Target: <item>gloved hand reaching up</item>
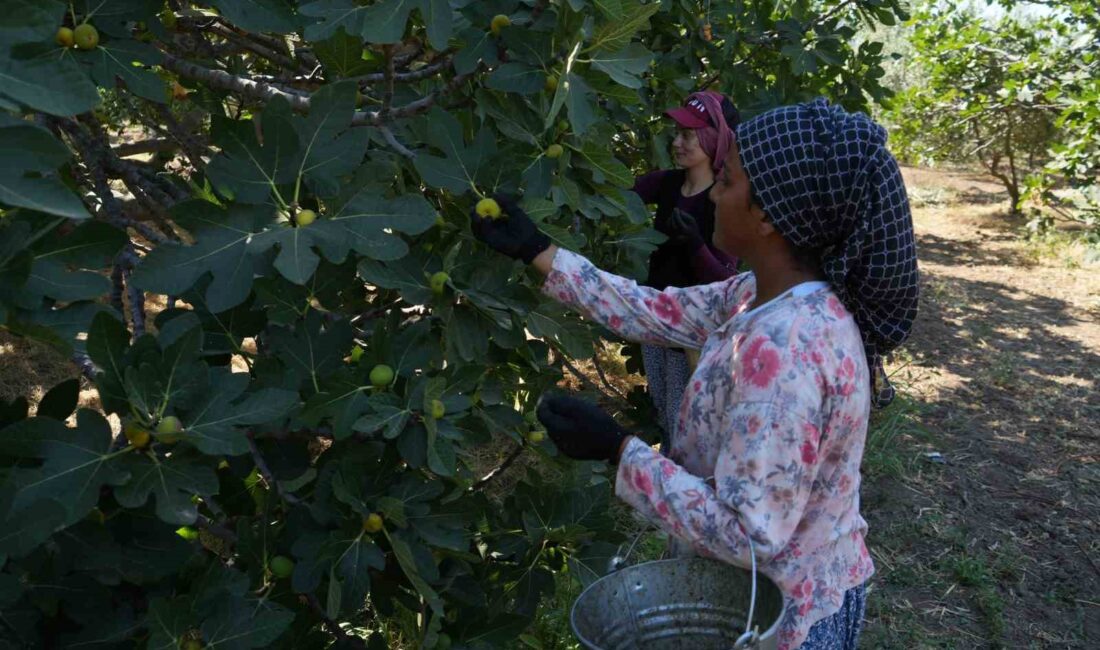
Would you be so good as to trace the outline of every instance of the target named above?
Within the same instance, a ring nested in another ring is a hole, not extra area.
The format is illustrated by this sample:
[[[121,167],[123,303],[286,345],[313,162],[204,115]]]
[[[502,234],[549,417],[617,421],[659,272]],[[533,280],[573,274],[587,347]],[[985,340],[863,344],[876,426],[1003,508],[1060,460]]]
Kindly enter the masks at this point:
[[[502,213],[499,218],[494,219],[477,214],[476,209],[472,207],[470,214],[472,231],[477,238],[504,255],[521,260],[528,264],[551,245],[550,239],[538,229],[532,220],[516,203],[512,198],[497,194],[494,198],[501,208]]]
[[[567,456],[580,460],[602,460],[617,462],[623,441],[630,435],[612,417],[599,407],[589,402],[569,396],[552,396],[543,398],[537,409],[537,416],[558,448]]]

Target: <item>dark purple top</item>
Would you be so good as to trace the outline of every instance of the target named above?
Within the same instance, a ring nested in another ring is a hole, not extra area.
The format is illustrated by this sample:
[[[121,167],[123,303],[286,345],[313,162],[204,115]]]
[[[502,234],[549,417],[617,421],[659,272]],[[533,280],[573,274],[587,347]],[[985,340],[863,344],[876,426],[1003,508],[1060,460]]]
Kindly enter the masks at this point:
[[[691,265],[695,273],[695,277],[699,284],[707,284],[724,280],[736,274],[737,259],[729,256],[708,243],[697,250],[691,261]],[[662,179],[669,172],[665,170],[656,170],[636,178],[633,191],[639,195],[646,204],[658,203]],[[690,196],[680,196],[675,207],[697,217],[705,211],[708,201],[709,186],[706,190]]]

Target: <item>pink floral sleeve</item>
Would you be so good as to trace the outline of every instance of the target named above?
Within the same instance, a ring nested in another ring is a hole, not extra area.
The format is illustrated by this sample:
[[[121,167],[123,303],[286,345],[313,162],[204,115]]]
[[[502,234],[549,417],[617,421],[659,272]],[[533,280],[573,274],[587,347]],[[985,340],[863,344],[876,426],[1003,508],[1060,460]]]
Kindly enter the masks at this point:
[[[601,271],[585,258],[567,250],[557,250],[551,270],[543,286],[543,293],[630,340],[657,345],[700,349],[710,333],[729,319],[738,302],[740,282],[738,276],[718,283],[686,288],[671,288],[661,291],[639,285],[632,280]]]
[[[816,454],[819,426],[801,418],[794,410],[777,408],[773,403],[743,403],[735,406],[728,418],[733,430],[718,451],[713,477],[700,478],[636,439],[629,443],[622,456],[616,485],[617,495],[667,532],[691,544],[697,553],[746,567],[750,561],[746,532],[752,535],[758,563],[766,563],[787,546],[806,508],[818,465],[807,462],[806,454]]]

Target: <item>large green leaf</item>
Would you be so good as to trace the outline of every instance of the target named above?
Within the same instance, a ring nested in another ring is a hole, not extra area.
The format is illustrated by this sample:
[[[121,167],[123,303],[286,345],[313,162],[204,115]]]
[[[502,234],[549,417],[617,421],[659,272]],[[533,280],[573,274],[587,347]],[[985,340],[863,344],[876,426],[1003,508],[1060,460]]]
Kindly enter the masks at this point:
[[[133,359],[124,371],[124,386],[131,408],[149,418],[155,418],[167,413],[169,409],[189,404],[205,389],[207,379],[206,366],[199,362],[203,344],[203,331],[197,319],[180,319],[169,324],[178,327],[169,343],[163,337],[172,330],[166,326],[161,332],[162,339],[158,342],[164,350],[154,350],[148,334],[134,346],[143,349],[142,357]]]
[[[174,525],[189,525],[194,523],[198,515],[197,506],[192,500],[194,495],[211,496],[218,492],[218,480],[209,462],[193,454],[175,452],[168,458],[158,458],[152,455],[146,456],[131,455],[123,460],[122,468],[130,474],[130,481],[114,490],[115,497],[123,507],[134,508],[144,505],[151,495],[155,498],[157,515],[161,520]]]
[[[111,430],[105,419],[97,412],[83,409],[78,412],[76,428],[50,418],[31,418],[7,427],[0,438],[0,454],[18,458],[40,460],[41,466],[20,466],[11,470],[3,490],[10,498],[12,511],[18,513],[43,500],[55,499],[65,504],[67,512],[66,523],[71,524],[85,516],[98,503],[100,490],[105,485],[120,485],[129,478],[118,457],[120,452],[110,452]]]
[[[590,57],[593,67],[606,73],[616,82],[620,85],[635,89],[642,87],[642,82],[639,76],[648,69],[649,65],[653,58],[653,54],[639,43],[632,43],[625,48],[612,52],[597,52]]]
[[[650,2],[643,5],[639,0],[620,0],[622,9],[621,18],[609,20],[599,27],[593,35],[589,49],[602,49],[608,51],[614,51],[625,47],[631,40],[636,33],[644,29],[648,24],[649,18],[661,9],[661,3]]]
[[[116,80],[122,82],[129,91],[145,99],[160,103],[165,103],[167,92],[165,82],[147,67],[159,64],[162,58],[159,51],[147,44],[126,40],[111,40],[100,45],[93,50],[77,53],[78,60],[90,66],[92,79],[100,86],[106,88],[115,88]]]
[[[414,160],[414,165],[428,184],[457,193],[462,193],[472,189],[477,185],[481,168],[496,151],[495,138],[484,128],[468,148],[464,142],[462,126],[452,114],[435,106],[428,116],[426,133],[428,144],[444,153],[443,157],[422,153]]]
[[[359,275],[367,282],[379,287],[398,290],[404,299],[415,304],[428,304],[434,295],[428,285],[427,268],[429,262],[411,255],[392,262],[382,262],[366,259],[361,260],[358,266]]]
[[[273,32],[281,34],[286,34],[296,31],[297,23],[292,7],[284,0],[211,0],[210,4],[214,6],[230,21],[243,29],[254,32]]]
[[[309,115],[305,117],[292,120],[303,152],[298,173],[299,179],[304,177],[317,194],[324,196],[334,196],[339,190],[338,178],[349,174],[358,167],[366,147],[368,136],[366,129],[348,129],[355,109],[357,87],[354,82],[347,81],[327,85],[312,95]]]
[[[57,179],[28,177],[0,171],[0,203],[12,207],[20,207],[72,219],[85,219],[90,216],[82,203],[66,186]]]
[[[27,554],[45,541],[58,529],[66,525],[69,515],[65,506],[58,500],[50,499],[39,501],[26,508],[17,510],[0,499],[0,557],[10,556],[17,558]]]
[[[238,455],[249,451],[248,442],[242,426],[264,424],[284,417],[299,401],[297,393],[281,389],[267,388],[249,394],[238,401],[249,385],[249,376],[242,373],[235,374],[212,371],[209,393],[182,415],[187,427],[186,440],[204,453],[210,455]]]
[[[443,604],[437,592],[428,584],[432,578],[438,578],[438,570],[435,565],[430,552],[414,536],[403,531],[396,531],[391,533],[387,530],[387,535],[399,564],[406,576],[416,589],[419,594],[438,615],[442,614]]]
[[[0,50],[0,97],[4,96],[33,109],[59,116],[71,116],[89,111],[100,103],[99,93],[72,56],[34,56],[24,59],[16,59]]]
[[[296,133],[289,119],[289,105],[280,97],[268,104],[262,119],[262,143],[257,137],[253,122],[249,120],[231,120],[214,117],[211,137],[223,151],[208,164],[207,172],[216,188],[225,188],[241,203],[267,203],[280,186],[294,181],[301,166],[301,151]],[[290,201],[286,196],[284,202]]]
[[[4,4],[4,11],[0,13],[0,42],[5,46],[10,46],[15,44],[47,41],[52,39],[64,16],[66,5],[58,0],[7,0]]]
[[[33,265],[25,290],[47,296],[61,302],[70,302],[84,300],[92,300],[104,295],[110,290],[110,280],[101,274],[88,271],[77,271],[69,270],[59,263],[39,259]]]
[[[304,384],[315,390],[319,390],[322,379],[343,365],[343,358],[352,344],[352,328],[346,320],[336,322],[327,326],[323,325],[318,313],[314,311],[293,329],[280,329],[272,331],[270,341],[273,349],[290,372]]]
[[[489,75],[485,84],[490,88],[501,91],[527,95],[542,91],[547,76],[540,68],[517,62],[509,62],[500,66]]]
[[[624,164],[614,157],[610,151],[593,141],[586,141],[580,152],[585,167],[591,170],[593,174],[593,180],[597,183],[606,183],[625,188],[633,187],[634,179],[633,174]]]
[[[371,538],[363,532],[361,525],[356,523],[329,534],[314,534],[298,538],[291,550],[299,559],[292,578],[293,589],[307,592],[316,589],[326,574],[337,581],[338,599],[345,609],[355,611],[362,604],[370,588],[370,569],[382,570],[385,566],[385,556]]]
[[[405,256],[408,251],[407,244],[395,232],[417,235],[426,231],[435,224],[437,212],[423,196],[408,194],[389,199],[377,195],[376,190],[368,187],[358,193],[342,206],[340,210],[316,226],[325,229],[327,235],[320,245],[327,259],[336,262],[343,261],[350,247],[361,255],[378,260],[395,260]]]
[[[14,125],[0,128],[0,174],[10,174],[21,175],[26,172],[35,172],[44,173],[54,171],[71,157],[67,147],[44,128],[21,121]]]
[[[337,29],[331,37],[313,43],[314,53],[327,73],[337,78],[346,77],[354,77],[369,73],[373,68],[372,64],[363,58],[363,42],[357,35],[348,33],[343,27]]]
[[[274,212],[266,206],[234,206],[226,211],[207,201],[193,200],[175,205],[172,210],[172,217],[190,230],[196,242],[190,246],[174,243],[161,244],[144,258],[132,275],[133,282],[144,290],[169,295],[180,295],[189,289],[206,273],[212,274],[213,280],[206,289],[205,296],[210,310],[216,313],[237,306],[248,297],[254,277],[256,261],[247,244],[251,239],[274,221]]]

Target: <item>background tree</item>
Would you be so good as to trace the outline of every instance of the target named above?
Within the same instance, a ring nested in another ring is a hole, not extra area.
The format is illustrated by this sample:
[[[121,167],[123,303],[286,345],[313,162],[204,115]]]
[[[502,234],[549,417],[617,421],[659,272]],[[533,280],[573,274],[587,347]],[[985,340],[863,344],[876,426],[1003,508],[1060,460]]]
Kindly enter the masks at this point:
[[[619,538],[608,513],[610,477],[601,466],[563,461],[533,427],[533,404],[576,359],[589,358],[603,333],[545,300],[524,268],[487,251],[468,234],[467,210],[491,191],[522,192],[524,207],[560,245],[582,250],[606,268],[637,275],[660,236],[649,228],[647,210],[629,190],[634,172],[666,164],[667,125],[653,117],[697,87],[715,83],[751,110],[824,92],[852,108],[882,96],[880,47],[850,44],[857,26],[905,17],[893,1],[709,2],[614,0],[321,0],[309,1],[11,0],[0,18],[0,319],[8,331],[47,342],[71,355],[97,389],[101,409],[77,409],[77,380],[53,387],[30,418],[26,400],[0,405],[0,639],[13,646],[268,647],[505,647],[524,631],[560,572],[587,583],[601,573]]]
[[[1088,2],[1020,2],[1004,0],[1002,16],[994,20],[970,3],[927,2],[919,6],[908,26],[911,52],[903,63],[916,71],[911,82],[900,89],[885,117],[897,126],[893,141],[902,156],[916,163],[942,162],[978,163],[1006,186],[1013,213],[1019,213],[1029,204],[1043,209],[1034,211],[1033,227],[1049,224],[1056,214],[1084,225],[1090,239],[1100,241],[1097,182],[1100,177],[1100,82],[1099,29],[1094,5]]]
[[[913,55],[909,63],[925,72],[919,83],[908,87],[895,99],[891,119],[898,127],[895,140],[900,155],[921,163],[937,160],[978,163],[1006,187],[1014,214],[1019,211],[1027,177],[1044,164],[1055,132],[1052,106],[1044,93],[1044,78],[1050,74],[1051,58],[1063,36],[1054,22],[1041,19],[1021,19],[1008,14],[992,24],[970,5],[957,3],[928,3],[915,12],[911,22]]]

